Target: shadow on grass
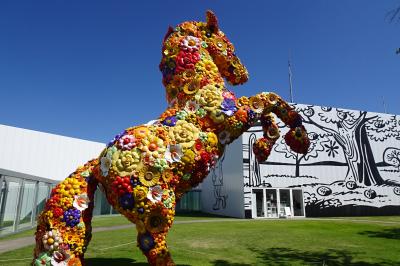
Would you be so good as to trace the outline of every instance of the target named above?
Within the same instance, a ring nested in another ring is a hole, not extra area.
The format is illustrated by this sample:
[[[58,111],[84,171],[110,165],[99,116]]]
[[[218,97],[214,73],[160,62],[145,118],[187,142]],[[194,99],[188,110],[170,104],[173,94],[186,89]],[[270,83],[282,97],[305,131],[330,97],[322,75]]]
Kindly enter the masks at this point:
[[[220,266],[251,266],[252,264],[235,263],[230,262],[225,260],[217,260],[212,262],[213,264],[211,265]]]
[[[141,266],[148,266],[148,263],[138,262],[136,260],[129,258],[88,258],[86,259],[85,260],[85,265],[90,266],[111,266],[109,265],[116,266],[124,266],[128,265]],[[182,264],[177,264],[177,266],[188,266],[190,265]]]
[[[354,257],[358,254],[356,253],[344,250],[329,249],[325,251],[306,251],[287,248],[271,248],[264,250],[254,249],[250,249],[259,260],[261,260],[264,265],[272,265],[279,266],[296,264],[297,265],[324,265],[347,266],[378,266],[399,265],[399,262],[385,260],[372,263],[360,260]],[[237,264],[222,260],[214,261],[212,265],[225,266],[245,265],[243,264]]]
[[[383,238],[390,239],[395,239],[400,240],[400,228],[389,228],[391,229],[386,229],[379,231],[365,231],[358,233],[362,235],[366,235],[369,237]]]
[[[148,265],[147,263],[143,263],[137,262],[133,259],[127,258],[88,258],[86,259],[85,260],[85,264],[88,266],[106,266],[110,265],[117,266],[131,265],[142,266]]]

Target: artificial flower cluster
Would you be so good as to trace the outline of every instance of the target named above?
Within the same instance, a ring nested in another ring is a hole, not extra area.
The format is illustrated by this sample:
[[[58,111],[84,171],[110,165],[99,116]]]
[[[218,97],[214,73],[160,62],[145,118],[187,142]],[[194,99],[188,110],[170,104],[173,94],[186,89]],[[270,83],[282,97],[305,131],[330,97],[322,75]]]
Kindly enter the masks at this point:
[[[301,125],[301,117],[286,103],[273,93],[262,93],[252,97],[237,97],[225,87],[224,78],[234,85],[244,83],[248,78],[247,71],[235,54],[233,46],[219,29],[215,15],[208,11],[207,22],[184,22],[168,32],[165,38],[162,52],[163,56],[160,65],[166,90],[169,107],[158,119],[149,124],[128,128],[116,136],[107,146],[98,158],[78,170],[55,188],[39,220],[35,263],[37,265],[80,265],[76,260],[83,259],[83,253],[90,238],[90,222],[93,206],[91,202],[98,181],[102,185],[108,200],[113,207],[135,224],[138,234],[138,245],[151,265],[174,265],[166,244],[166,235],[173,222],[176,202],[186,192],[200,183],[208,174],[222,155],[225,147],[260,119],[264,132],[264,137],[255,143],[254,150],[259,161],[266,160],[274,143],[279,136],[279,131],[270,113],[274,113],[291,128],[286,137],[288,144],[297,151],[307,151],[307,135]]]
[[[36,235],[36,247],[34,251],[35,257],[32,265],[74,266],[81,265],[81,260],[87,244],[90,239],[90,226],[91,214],[93,206],[89,204],[91,200],[87,194],[93,195],[94,190],[97,185],[97,181],[92,177],[91,173],[94,166],[99,164],[97,160],[94,160],[81,167],[53,189],[50,198],[46,203],[45,207],[42,213],[39,217]]]

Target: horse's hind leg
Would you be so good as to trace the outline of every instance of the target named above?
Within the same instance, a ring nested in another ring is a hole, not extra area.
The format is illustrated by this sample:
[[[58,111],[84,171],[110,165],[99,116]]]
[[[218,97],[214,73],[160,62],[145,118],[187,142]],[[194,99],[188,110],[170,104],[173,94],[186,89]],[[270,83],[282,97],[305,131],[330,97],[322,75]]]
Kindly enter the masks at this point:
[[[138,232],[137,241],[139,247],[143,253],[147,258],[149,265],[166,266],[171,266],[176,264],[173,261],[169,250],[166,243],[166,239],[168,231],[172,223],[174,216],[175,212],[172,208],[158,207],[158,206],[149,211],[151,212],[142,219],[138,219],[136,222],[136,227]]]
[[[33,263],[35,265],[49,265],[52,260],[51,265],[63,262],[68,262],[68,265],[80,265],[84,264],[83,257],[87,246],[91,238],[91,223],[94,193],[97,186],[97,182],[94,176],[94,170],[98,164],[98,160],[93,160],[78,169],[62,182],[57,185],[52,191],[50,199],[47,201],[44,209],[38,218],[38,224],[36,234],[36,244]]]

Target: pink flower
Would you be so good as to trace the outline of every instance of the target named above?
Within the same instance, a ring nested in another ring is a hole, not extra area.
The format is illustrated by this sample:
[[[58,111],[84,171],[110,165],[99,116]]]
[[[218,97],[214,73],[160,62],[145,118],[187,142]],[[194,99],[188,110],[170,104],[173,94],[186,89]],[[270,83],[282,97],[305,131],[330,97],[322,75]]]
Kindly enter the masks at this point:
[[[124,150],[130,150],[134,147],[136,146],[136,138],[134,136],[130,135],[125,135],[121,137],[118,142],[120,148]]]

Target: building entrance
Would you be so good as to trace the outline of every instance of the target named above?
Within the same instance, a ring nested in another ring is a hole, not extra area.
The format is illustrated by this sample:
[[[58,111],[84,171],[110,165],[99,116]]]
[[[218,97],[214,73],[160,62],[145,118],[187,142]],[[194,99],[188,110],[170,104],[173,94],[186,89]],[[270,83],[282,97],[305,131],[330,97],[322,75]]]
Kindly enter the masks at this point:
[[[302,189],[282,188],[256,188],[252,190],[252,218],[265,218],[296,217],[305,217],[303,194]]]

